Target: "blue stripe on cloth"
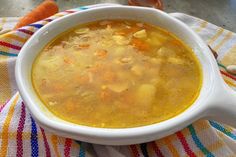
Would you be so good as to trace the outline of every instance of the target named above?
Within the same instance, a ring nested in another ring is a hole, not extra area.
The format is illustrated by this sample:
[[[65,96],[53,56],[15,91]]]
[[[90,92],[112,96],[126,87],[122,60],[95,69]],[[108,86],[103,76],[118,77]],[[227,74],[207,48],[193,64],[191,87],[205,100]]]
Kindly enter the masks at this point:
[[[45,25],[39,24],[31,24],[27,26],[31,26],[39,29],[40,28]]]
[[[33,118],[31,117],[30,116],[31,120],[31,156],[34,157],[38,157],[38,152],[39,152],[38,148],[39,150],[38,143],[38,136],[36,124]]]
[[[79,152],[78,157],[85,157],[85,151],[82,146],[82,142],[78,141],[74,141],[80,146],[80,148]]]
[[[81,10],[85,10],[89,8],[82,6],[78,8]]]
[[[0,51],[0,55],[9,56],[13,56],[14,57],[19,55],[12,53],[11,53]]]
[[[207,149],[201,142],[199,138],[198,138],[195,130],[193,126],[194,125],[189,125],[188,128],[191,134],[193,140],[196,145],[204,154],[205,155],[208,157],[214,157],[214,155],[209,151]]]
[[[211,125],[211,126],[225,134],[234,140],[236,140],[236,135],[232,133],[223,126],[213,121],[209,121]]]
[[[142,153],[144,156],[145,157],[149,157],[147,149],[147,144],[145,143],[141,144],[140,143],[140,148],[142,152]]]
[[[79,7],[72,10],[84,10],[89,9],[89,8],[83,6]]]

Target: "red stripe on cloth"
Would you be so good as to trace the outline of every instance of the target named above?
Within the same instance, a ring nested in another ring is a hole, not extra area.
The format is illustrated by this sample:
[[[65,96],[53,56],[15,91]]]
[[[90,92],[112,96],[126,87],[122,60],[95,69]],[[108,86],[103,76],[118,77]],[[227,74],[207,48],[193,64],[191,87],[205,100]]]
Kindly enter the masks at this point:
[[[16,31],[22,32],[29,35],[33,35],[34,32],[33,32],[29,30],[23,29],[19,29]]]
[[[183,134],[182,134],[179,130],[176,134],[182,145],[186,153],[191,157],[197,157],[194,153],[190,148]]]
[[[45,148],[46,153],[46,157],[51,157],[51,155],[49,145],[45,134],[44,129],[40,127],[41,132],[43,137]]]
[[[72,144],[72,140],[68,138],[67,137],[65,141],[64,152],[64,156],[66,157],[70,157],[70,152]]]
[[[22,157],[23,155],[23,144],[22,135],[24,127],[25,121],[26,112],[25,111],[25,106],[23,102],[22,101],[21,109],[21,113],[20,120],[18,125],[17,134],[17,151],[16,156],[18,157]]]
[[[151,145],[154,151],[157,156],[158,157],[164,157],[164,156],[157,145],[156,145],[155,141],[150,143],[152,144]]]
[[[1,112],[6,105],[9,101],[8,99],[5,103],[6,104],[1,105],[0,110],[0,114]]]
[[[3,47],[8,47],[13,49],[20,50],[22,48],[20,47],[6,42],[0,41],[0,45],[5,46]]]
[[[137,145],[130,145],[130,148],[132,152],[133,156],[134,157],[140,157],[138,150],[136,146]]]
[[[236,81],[236,77],[233,76],[221,70],[220,71],[221,73],[226,76]]]
[[[75,11],[74,11],[67,10],[63,12],[72,13],[77,12]]]

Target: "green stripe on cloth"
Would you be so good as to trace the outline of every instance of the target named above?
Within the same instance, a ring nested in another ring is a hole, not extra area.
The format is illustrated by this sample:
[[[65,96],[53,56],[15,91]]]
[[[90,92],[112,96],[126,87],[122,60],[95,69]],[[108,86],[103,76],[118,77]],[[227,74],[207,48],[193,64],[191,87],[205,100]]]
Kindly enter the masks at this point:
[[[207,149],[202,143],[200,139],[199,139],[193,126],[194,125],[189,125],[188,128],[191,134],[193,140],[196,145],[203,153],[205,155],[208,157],[214,157],[214,155],[209,151]]]
[[[19,55],[11,53],[0,51],[0,55],[9,56],[14,56],[14,57]]]
[[[226,128],[218,123],[217,123],[213,121],[209,121],[211,125],[211,126],[220,131],[234,140],[236,140],[236,135],[234,134]]]

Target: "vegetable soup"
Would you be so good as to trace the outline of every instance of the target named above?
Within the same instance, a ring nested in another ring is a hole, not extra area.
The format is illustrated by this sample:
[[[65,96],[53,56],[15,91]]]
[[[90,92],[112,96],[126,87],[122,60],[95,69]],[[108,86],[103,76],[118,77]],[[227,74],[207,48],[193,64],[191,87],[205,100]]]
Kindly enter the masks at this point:
[[[179,114],[191,106],[199,94],[202,82],[202,77],[200,64],[191,49],[169,32],[158,27],[145,23],[128,20],[103,20],[80,25],[61,34],[48,44],[37,57],[33,65],[32,72],[32,81],[35,89],[39,97],[47,108],[58,117],[64,120],[81,125],[106,128],[125,128],[142,126],[157,123],[171,118]]]

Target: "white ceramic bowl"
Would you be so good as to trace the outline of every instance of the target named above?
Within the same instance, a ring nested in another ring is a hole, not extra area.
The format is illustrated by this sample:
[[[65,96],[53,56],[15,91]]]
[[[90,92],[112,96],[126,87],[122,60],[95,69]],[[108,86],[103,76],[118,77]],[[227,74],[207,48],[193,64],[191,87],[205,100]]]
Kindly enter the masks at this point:
[[[103,6],[105,7],[94,8],[71,14],[56,20],[45,26],[33,35],[27,42],[22,49],[17,59],[15,73],[16,71],[16,78],[20,93],[27,107],[35,119],[42,127],[62,136],[71,138],[92,143],[111,145],[122,145],[146,142],[166,136],[182,129],[193,122],[199,119],[213,119],[227,123],[236,127],[236,95],[224,82],[219,72],[217,64],[212,54],[206,44],[188,27],[183,23],[164,12],[154,9],[149,8],[122,6]],[[156,124],[134,128],[120,129],[112,129],[96,128],[78,125],[61,120],[49,112],[37,96],[32,86],[31,73],[32,64],[40,51],[48,42],[59,34],[70,28],[80,24],[102,19],[131,19],[146,22],[163,28],[173,33],[193,49],[202,66],[203,74],[203,83],[200,94],[195,103],[184,112],[173,118]]]

